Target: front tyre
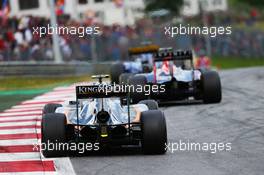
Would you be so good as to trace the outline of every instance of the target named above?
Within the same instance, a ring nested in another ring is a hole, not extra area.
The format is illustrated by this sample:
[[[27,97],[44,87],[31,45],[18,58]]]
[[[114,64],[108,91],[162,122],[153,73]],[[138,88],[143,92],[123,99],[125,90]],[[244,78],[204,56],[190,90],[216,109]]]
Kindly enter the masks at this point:
[[[61,107],[63,106],[61,104],[49,103],[51,104],[46,104],[43,109],[43,115],[46,114],[51,113],[55,113],[56,109],[56,108]]]

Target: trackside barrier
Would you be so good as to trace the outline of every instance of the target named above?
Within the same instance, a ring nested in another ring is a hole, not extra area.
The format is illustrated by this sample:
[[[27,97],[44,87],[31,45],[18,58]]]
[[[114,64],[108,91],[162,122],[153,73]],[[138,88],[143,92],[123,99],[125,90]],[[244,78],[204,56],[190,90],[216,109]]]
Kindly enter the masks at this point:
[[[86,74],[103,73],[107,74],[110,70],[111,65],[110,67],[109,65],[113,64],[115,62],[102,62],[98,63],[80,62],[71,63],[55,64],[52,62],[16,62],[6,63],[2,62],[1,64],[0,62],[0,77],[3,76],[22,76],[20,75],[27,76],[64,76],[79,75]]]

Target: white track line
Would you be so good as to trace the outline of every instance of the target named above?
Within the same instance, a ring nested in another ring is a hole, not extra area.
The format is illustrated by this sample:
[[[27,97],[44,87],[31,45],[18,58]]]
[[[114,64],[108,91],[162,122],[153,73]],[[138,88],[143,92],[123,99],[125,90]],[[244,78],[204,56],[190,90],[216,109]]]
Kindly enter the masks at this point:
[[[20,104],[22,105],[18,105],[11,107],[14,109],[26,109],[24,108],[29,109],[35,108],[42,109],[44,106],[44,104]]]
[[[1,173],[0,171],[0,175],[58,175],[58,172],[51,172],[45,171],[47,172],[41,171],[36,171],[34,172],[11,172]],[[69,174],[64,174],[67,175],[71,175]]]
[[[41,111],[38,112],[34,111],[30,111],[28,112],[10,112],[0,113],[0,117],[4,116],[8,116],[21,115],[30,116],[32,114],[41,114]]]
[[[28,110],[42,110],[42,108],[40,107],[34,107],[20,108],[15,108],[13,107],[4,111],[11,112],[16,112]]]
[[[5,110],[4,109],[3,113],[10,113],[25,112],[42,112],[42,109],[38,108],[28,109],[11,109],[13,108]]]
[[[55,101],[57,99],[61,100],[59,101],[64,101],[68,99],[69,98],[63,98],[59,97],[61,98],[55,98],[41,99],[35,99],[22,102],[22,104],[27,103],[32,103],[45,102],[49,103],[49,101]]]
[[[50,99],[52,100],[39,100],[35,101],[31,100],[25,101],[20,104],[25,105],[40,105],[40,104],[44,106],[45,104],[52,103],[58,103],[55,101],[64,101],[62,100],[56,100],[52,99],[54,100]]]
[[[9,146],[24,145],[29,145],[40,144],[40,139],[39,141],[36,137],[35,139],[21,139],[5,140],[0,140],[0,146]]]
[[[41,133],[41,129],[31,128],[26,128],[24,129],[15,129],[9,130],[11,129],[2,130],[0,131],[0,135],[3,134],[17,134],[32,133]]]
[[[43,100],[58,99],[63,99],[61,100],[65,99],[65,100],[69,98],[73,97],[75,96],[69,95],[68,96],[62,95],[61,96],[55,95],[51,95],[47,96],[39,96],[33,99],[36,100]]]
[[[28,110],[33,110],[34,112],[38,112],[38,113],[42,112],[42,109],[38,108],[26,109],[11,109],[13,108],[3,111],[9,113],[22,112],[26,112]]]
[[[11,117],[3,117],[1,118],[0,116],[0,121],[10,121],[23,120],[27,120],[31,119],[34,120],[41,119],[41,115],[36,116],[38,115],[34,116],[25,116]]]
[[[25,122],[12,122],[0,123],[0,127],[5,126],[21,126],[32,125],[36,125],[37,122],[35,121],[29,121]]]
[[[40,160],[40,153],[38,152],[29,152],[25,153],[1,153],[0,156],[0,162],[7,161],[14,161],[29,160]]]

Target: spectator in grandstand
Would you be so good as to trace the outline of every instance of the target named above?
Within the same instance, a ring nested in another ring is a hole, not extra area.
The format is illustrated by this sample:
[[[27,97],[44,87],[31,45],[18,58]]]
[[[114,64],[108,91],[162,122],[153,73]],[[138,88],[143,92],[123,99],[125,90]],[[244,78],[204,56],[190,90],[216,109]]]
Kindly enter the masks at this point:
[[[102,34],[94,37],[95,49],[98,61],[111,60],[118,60],[127,58],[127,51],[128,47],[139,45],[142,41],[147,40],[151,41],[156,44],[164,46],[171,46],[177,48],[185,47],[190,47],[191,44],[193,48],[205,49],[205,41],[203,36],[197,35],[191,35],[187,38],[172,38],[164,35],[164,26],[160,25],[156,26],[148,19],[142,19],[134,26],[121,26],[117,25],[109,26],[105,26],[101,24],[95,24],[100,27]],[[40,38],[40,36],[33,32],[33,27],[47,26],[49,23],[49,19],[39,17],[25,16],[20,18],[12,17],[4,21],[0,19],[2,26],[0,34],[0,61],[38,61],[53,60],[52,39],[51,35],[46,35]],[[212,46],[212,50],[213,54],[228,56],[242,56],[246,57],[255,56],[264,56],[264,32],[259,30],[244,32],[243,29],[237,29],[232,31],[232,35],[219,36],[210,39]],[[92,40],[91,36],[86,36],[82,38],[72,35],[68,35],[60,35],[60,46],[64,60],[66,61],[79,60],[92,60]],[[78,22],[65,17],[57,19],[60,26],[89,26],[90,22]],[[217,21],[211,21],[212,25],[229,24],[238,19],[235,19],[228,16]]]

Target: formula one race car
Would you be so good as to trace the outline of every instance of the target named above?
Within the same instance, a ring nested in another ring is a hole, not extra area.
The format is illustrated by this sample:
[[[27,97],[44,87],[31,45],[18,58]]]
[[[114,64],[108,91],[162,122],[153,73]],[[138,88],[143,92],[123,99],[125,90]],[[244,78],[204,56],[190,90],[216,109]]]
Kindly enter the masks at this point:
[[[129,94],[125,91],[116,92],[113,85],[109,85],[102,83],[101,79],[109,76],[100,75],[93,78],[99,78],[99,83],[87,86],[76,86],[76,101],[67,101],[65,105],[55,104],[47,104],[44,108],[41,128],[42,136],[42,145],[52,144],[63,145],[67,148],[67,144],[80,143],[87,143],[98,144],[99,149],[106,150],[104,148],[132,146],[141,148],[145,154],[164,154],[166,151],[165,147],[167,140],[166,122],[163,112],[160,111],[156,102],[152,100],[147,100],[141,101],[137,104],[130,105]],[[43,147],[42,152],[45,157],[51,157],[64,156],[68,150],[62,149],[58,149],[61,147],[56,147],[57,149],[44,149],[47,147]],[[126,98],[126,100],[122,102],[120,98]]]
[[[129,59],[130,60],[119,63],[112,65],[111,69],[110,67],[111,82],[114,83],[119,83],[119,77],[121,74],[126,75],[130,75],[130,74],[150,72],[152,69],[153,65],[153,54],[157,52],[159,48],[158,46],[154,45],[147,45],[145,46],[130,48],[128,52],[129,56]]]
[[[165,48],[159,50],[158,54],[154,57],[154,67],[152,72],[139,74],[130,77],[129,82],[132,85],[158,85],[166,90],[162,92],[154,92],[147,96],[146,95],[137,93],[131,94],[131,97],[135,103],[143,99],[149,98],[154,99],[160,102],[165,101],[174,101],[191,100],[191,99],[203,101],[205,103],[219,103],[221,100],[221,85],[220,78],[217,72],[208,70],[204,70],[194,69],[192,55],[192,51],[175,51],[171,48]]]

